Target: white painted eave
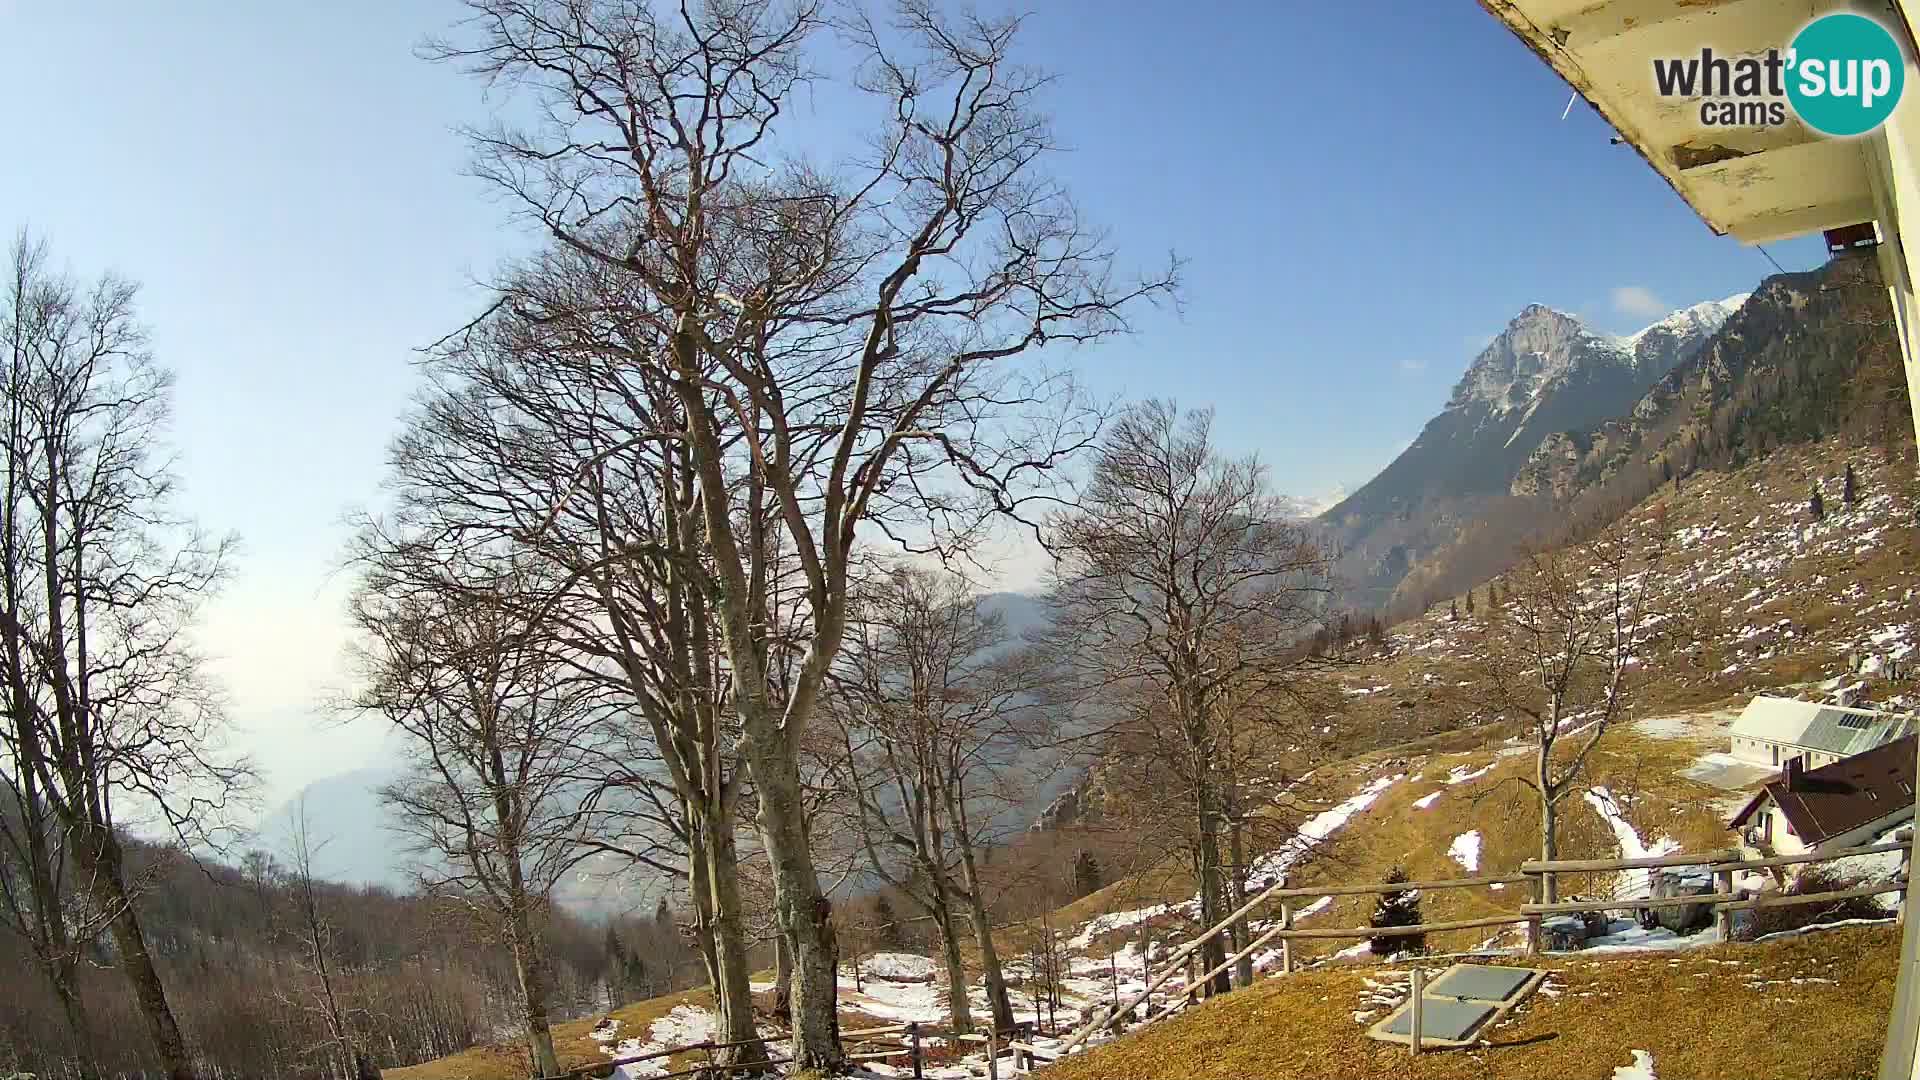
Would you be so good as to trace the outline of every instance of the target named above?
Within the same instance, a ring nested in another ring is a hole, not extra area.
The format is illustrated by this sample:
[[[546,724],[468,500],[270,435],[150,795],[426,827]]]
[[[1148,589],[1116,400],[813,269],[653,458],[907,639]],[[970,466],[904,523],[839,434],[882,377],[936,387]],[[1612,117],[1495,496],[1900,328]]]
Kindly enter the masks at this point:
[[[1482,5],[1511,29],[1603,115],[1714,231],[1755,244],[1874,219],[1875,215],[1864,140],[1830,139],[1791,121],[1785,127],[1709,128],[1700,125],[1697,101],[1663,98],[1656,92],[1653,59],[1697,55],[1704,44],[1724,56],[1750,55],[1785,46],[1814,15],[1830,12],[1840,5],[1800,0],[1481,0]],[[1850,6],[1896,26],[1900,20],[1889,4],[1875,0]]]

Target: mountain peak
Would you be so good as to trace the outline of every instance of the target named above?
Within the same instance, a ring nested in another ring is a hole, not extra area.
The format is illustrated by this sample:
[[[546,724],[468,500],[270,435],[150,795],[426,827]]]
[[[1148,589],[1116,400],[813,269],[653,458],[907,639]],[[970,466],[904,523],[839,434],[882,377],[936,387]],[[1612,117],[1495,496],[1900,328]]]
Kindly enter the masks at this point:
[[[1619,344],[1593,332],[1577,317],[1536,302],[1525,307],[1470,365],[1455,388],[1447,406],[1450,411],[1482,402],[1496,415],[1533,403],[1547,387],[1578,367],[1595,362],[1614,364],[1629,362],[1631,354]]]
[[[1710,300],[1677,310],[1641,330],[1619,339],[1620,344],[1632,354],[1636,367],[1656,377],[1670,370],[1715,333],[1745,302],[1751,294],[1742,293],[1719,300]]]

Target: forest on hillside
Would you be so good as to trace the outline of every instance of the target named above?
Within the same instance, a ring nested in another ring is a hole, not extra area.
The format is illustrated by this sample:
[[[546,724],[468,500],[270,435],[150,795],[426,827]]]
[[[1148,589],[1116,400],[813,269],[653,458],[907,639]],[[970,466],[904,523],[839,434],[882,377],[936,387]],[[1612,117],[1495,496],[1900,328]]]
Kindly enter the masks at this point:
[[[288,1078],[353,1076],[359,1063],[343,1059],[328,1027],[330,1014],[351,1017],[367,1066],[385,1068],[426,1060],[500,1038],[518,1028],[519,992],[512,956],[504,943],[475,932],[471,914],[454,900],[311,880],[290,858],[255,849],[234,866],[189,859],[178,850],[128,840],[128,864],[147,941],[182,1024],[192,1035],[201,1074],[211,1076]],[[144,1071],[151,1059],[136,1000],[117,970],[113,939],[105,934],[79,943],[74,971],[76,995],[87,1007],[88,1046],[82,1054],[50,983],[31,975],[37,962],[13,920],[0,920],[0,970],[16,974],[0,981],[0,1074],[80,1075],[79,1062],[107,1075]],[[651,913],[592,925],[554,909],[543,928],[555,971],[554,1008],[565,1017],[696,984],[701,977],[699,961],[675,925],[675,915],[663,903]],[[0,858],[0,890],[14,903],[23,883]]]

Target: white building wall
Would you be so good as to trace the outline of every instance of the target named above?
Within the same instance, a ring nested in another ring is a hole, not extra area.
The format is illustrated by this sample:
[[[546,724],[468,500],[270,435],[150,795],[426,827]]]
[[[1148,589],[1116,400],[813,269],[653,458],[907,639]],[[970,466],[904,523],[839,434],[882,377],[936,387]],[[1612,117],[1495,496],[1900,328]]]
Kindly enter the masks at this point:
[[[1920,433],[1920,306],[1914,287],[1920,278],[1920,178],[1920,92],[1920,70],[1910,58],[1906,71],[1906,92],[1890,118],[1879,131],[1859,140],[1868,164],[1880,226],[1881,245],[1877,253],[1896,319],[1896,334],[1902,350],[1916,432]],[[1919,5],[1902,2],[1910,21]],[[1915,230],[1907,230],[1908,215],[1914,215]]]

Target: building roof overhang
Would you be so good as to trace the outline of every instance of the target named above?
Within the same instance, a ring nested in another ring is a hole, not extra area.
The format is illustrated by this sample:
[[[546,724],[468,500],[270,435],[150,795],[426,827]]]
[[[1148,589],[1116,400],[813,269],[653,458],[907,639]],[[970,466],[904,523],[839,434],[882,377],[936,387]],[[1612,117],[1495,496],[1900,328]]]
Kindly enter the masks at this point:
[[[1704,46],[1727,58],[1783,50],[1813,15],[1834,9],[1832,3],[1776,0],[1481,0],[1483,4],[1602,114],[1715,232],[1756,244],[1872,220],[1876,216],[1866,142],[1874,137],[1835,140],[1810,130],[1791,116],[1785,126],[1713,127],[1702,124],[1699,99],[1661,97],[1654,76],[1654,59],[1698,56]],[[1874,0],[1850,6],[1891,26],[1904,25],[1889,3]]]

